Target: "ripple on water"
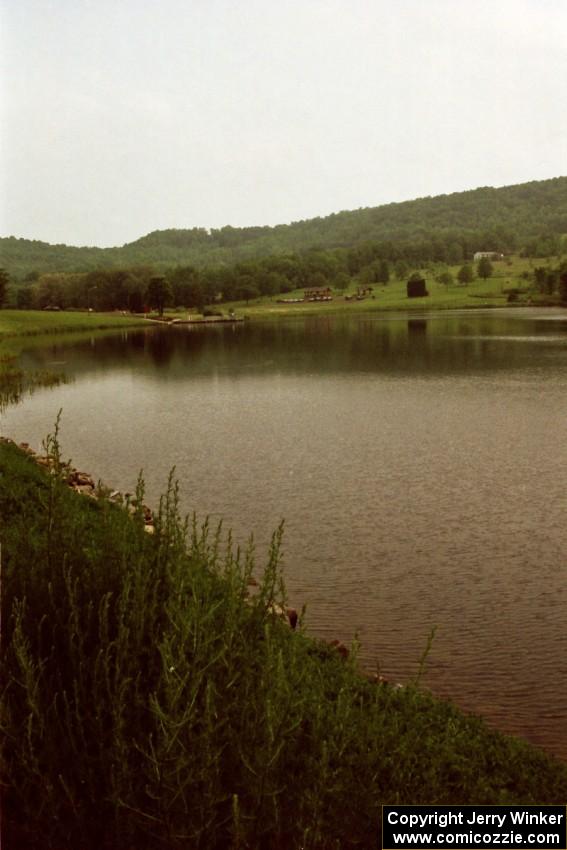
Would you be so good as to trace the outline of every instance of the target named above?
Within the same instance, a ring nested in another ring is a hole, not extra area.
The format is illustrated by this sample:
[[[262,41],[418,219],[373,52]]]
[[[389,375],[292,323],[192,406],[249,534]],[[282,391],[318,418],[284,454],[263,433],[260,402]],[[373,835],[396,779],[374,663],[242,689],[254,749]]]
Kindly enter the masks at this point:
[[[65,361],[76,382],[35,395],[3,414],[2,431],[38,446],[63,406],[62,440],[66,456],[118,488],[132,490],[138,469],[144,467],[150,501],[156,501],[172,465],[181,480],[183,508],[221,518],[242,541],[255,529],[259,553],[266,550],[271,532],[285,516],[285,572],[292,605],[306,604],[308,628],[322,637],[349,643],[357,632],[362,663],[399,682],[413,676],[431,628],[437,626],[425,682],[432,690],[482,714],[501,729],[521,734],[567,759],[567,522],[566,362],[563,336],[545,334],[550,325],[518,317],[467,316],[431,318],[417,335],[404,320],[345,325],[338,322],[318,334],[316,325],[246,326],[231,334],[219,329],[210,334],[169,333],[157,359],[143,339],[47,350],[44,357]]]

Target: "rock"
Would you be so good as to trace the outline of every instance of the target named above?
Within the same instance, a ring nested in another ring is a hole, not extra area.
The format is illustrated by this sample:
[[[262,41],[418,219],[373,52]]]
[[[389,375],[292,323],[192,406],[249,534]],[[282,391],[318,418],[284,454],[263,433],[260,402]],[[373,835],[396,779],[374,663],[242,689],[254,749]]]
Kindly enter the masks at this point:
[[[79,485],[74,485],[72,489],[76,492],[82,495],[87,495],[96,498],[94,491],[94,487],[88,484],[77,484]]]
[[[363,671],[361,674],[366,680],[372,684],[377,685],[388,685],[389,681],[384,677],[377,673],[373,672]]]
[[[292,608],[283,608],[279,605],[273,602],[268,608],[268,612],[280,618],[285,621],[290,625],[291,629],[295,629],[297,624],[298,618],[297,611]]]
[[[72,469],[67,476],[66,481],[68,485],[75,489],[87,487],[94,491],[95,487],[95,483],[91,476],[85,473]]]
[[[340,654],[342,658],[346,660],[349,656],[350,653],[346,646],[341,642],[336,639],[328,643],[330,647],[335,649]]]
[[[95,483],[92,477],[86,473],[78,471],[74,473],[74,484],[81,486],[90,486],[93,490],[95,487]]]
[[[289,607],[285,608],[285,612],[292,630],[295,630],[298,620],[298,614],[296,609]]]

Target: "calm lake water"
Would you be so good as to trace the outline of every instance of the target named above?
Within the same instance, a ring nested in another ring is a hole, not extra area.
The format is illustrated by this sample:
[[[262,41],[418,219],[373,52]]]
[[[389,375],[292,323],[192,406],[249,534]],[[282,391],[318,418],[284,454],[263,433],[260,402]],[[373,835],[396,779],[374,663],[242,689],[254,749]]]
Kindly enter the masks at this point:
[[[273,529],[285,518],[285,571],[291,604],[307,607],[307,624],[312,634],[349,643],[358,634],[363,664],[400,683],[414,675],[430,629],[437,627],[425,682],[433,691],[487,717],[497,728],[522,735],[567,759],[567,311],[517,310],[490,312],[312,318],[217,327],[148,329],[26,352],[27,366],[63,368],[75,380],[57,389],[40,391],[2,414],[2,432],[38,448],[61,407],[63,452],[79,467],[121,490],[133,490],[139,468],[144,468],[149,504],[156,503],[172,465],[181,483],[183,509],[224,521],[242,541],[253,531],[261,561]]]

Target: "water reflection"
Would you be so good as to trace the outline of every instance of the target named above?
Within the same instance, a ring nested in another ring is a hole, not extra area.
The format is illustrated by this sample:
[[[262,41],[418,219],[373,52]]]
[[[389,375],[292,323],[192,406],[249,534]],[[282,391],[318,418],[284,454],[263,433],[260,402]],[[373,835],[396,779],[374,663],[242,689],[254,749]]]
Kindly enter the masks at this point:
[[[427,332],[427,319],[408,319],[408,323],[407,323],[409,335],[420,336]]]
[[[65,346],[58,343],[26,354],[27,363],[37,369],[52,360],[64,361],[76,384],[39,394],[3,414],[5,432],[38,446],[63,406],[62,443],[74,461],[116,487],[131,491],[139,467],[145,468],[149,500],[156,502],[172,465],[180,478],[185,509],[224,519],[241,541],[254,529],[260,551],[283,516],[286,520],[286,579],[293,604],[308,604],[308,627],[319,635],[349,642],[356,632],[362,640],[361,659],[397,681],[413,675],[431,625],[439,625],[426,682],[435,692],[454,698],[467,709],[482,712],[501,728],[520,733],[567,758],[567,593],[565,516],[567,487],[567,322],[555,318],[565,312],[509,312],[341,317],[332,316],[236,326],[152,328]]]
[[[169,380],[185,380],[189,370],[195,374],[211,373],[238,374],[244,369],[262,372],[268,366],[282,373],[296,374],[305,372],[323,374],[350,372],[452,374],[527,368],[533,361],[532,351],[527,342],[541,341],[545,348],[540,354],[546,358],[565,346],[567,339],[567,322],[554,327],[552,335],[547,322],[519,315],[475,315],[381,318],[371,315],[348,319],[337,316],[304,318],[286,322],[254,323],[205,327],[179,326],[123,332],[119,335],[96,338],[73,345],[73,362],[68,366],[73,372],[103,371],[110,365],[129,366],[141,371],[167,370]],[[46,361],[59,359],[67,348],[63,341],[46,348],[25,353],[26,363],[41,367]]]

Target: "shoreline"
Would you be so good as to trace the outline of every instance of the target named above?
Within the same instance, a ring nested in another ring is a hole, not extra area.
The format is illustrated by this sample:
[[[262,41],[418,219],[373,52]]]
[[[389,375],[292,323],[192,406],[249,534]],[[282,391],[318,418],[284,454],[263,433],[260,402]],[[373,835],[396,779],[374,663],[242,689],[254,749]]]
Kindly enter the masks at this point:
[[[311,828],[312,802],[325,793],[329,812],[341,814],[324,828],[344,847],[354,837],[359,846],[372,846],[381,805],[394,797],[401,806],[436,801],[440,804],[552,804],[567,792],[567,763],[522,737],[502,733],[480,715],[459,708],[453,701],[434,696],[416,676],[403,687],[364,676],[354,655],[336,641],[324,641],[293,625],[280,579],[279,540],[275,533],[267,564],[224,553],[222,544],[195,522],[188,530],[177,510],[175,483],[171,480],[156,512],[145,506],[141,479],[134,497],[95,483],[94,477],[63,464],[56,434],[46,439],[42,456],[8,438],[0,438],[0,505],[6,622],[15,617],[19,629],[8,629],[2,663],[11,725],[7,735],[5,789],[10,836],[19,847],[31,835],[55,835],[51,843],[67,847],[56,833],[76,826],[92,831],[91,815],[107,829],[108,846],[118,846],[113,823],[122,836],[132,812],[149,811],[152,838],[169,834],[161,813],[179,799],[179,775],[208,818],[227,819],[217,800],[238,797],[247,812],[270,811],[254,777],[260,775],[281,794],[285,822],[296,822],[299,812],[306,812],[305,829]],[[29,772],[26,747],[28,739],[42,765],[42,774]],[[29,673],[23,684],[18,660],[25,656]],[[179,820],[193,826],[182,805]],[[108,795],[120,769],[116,796]],[[25,781],[28,795],[16,796]],[[36,648],[39,622],[42,640]]]

